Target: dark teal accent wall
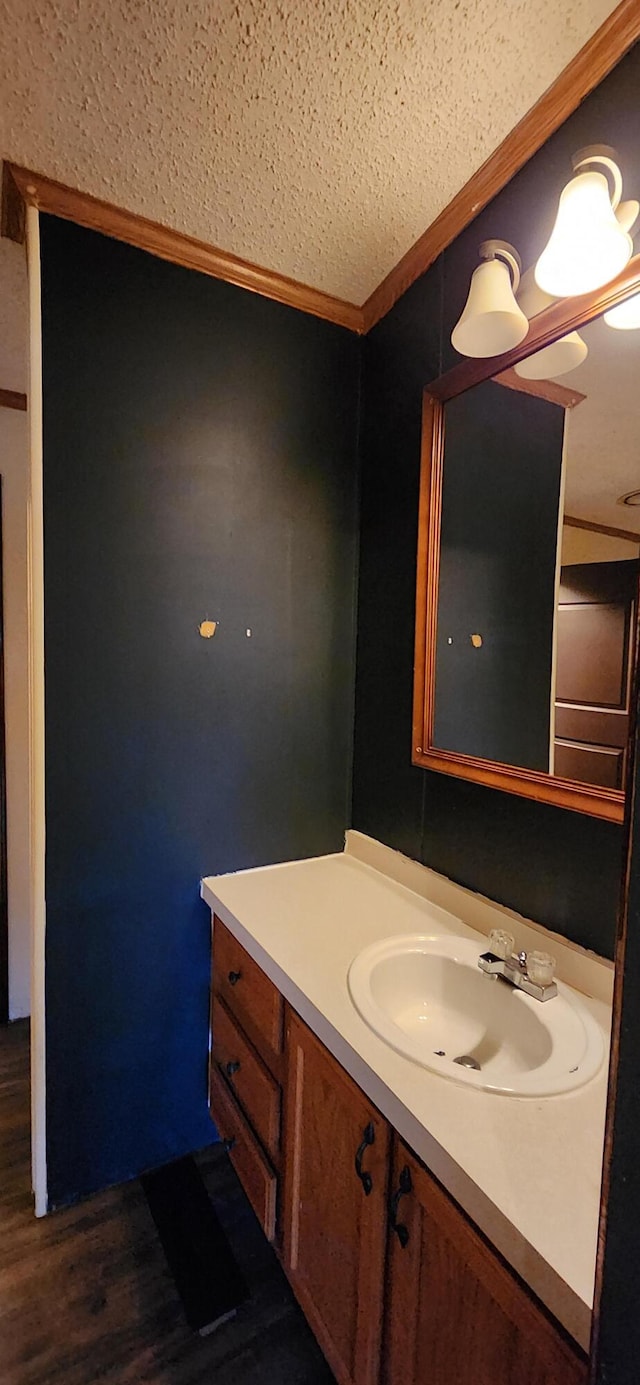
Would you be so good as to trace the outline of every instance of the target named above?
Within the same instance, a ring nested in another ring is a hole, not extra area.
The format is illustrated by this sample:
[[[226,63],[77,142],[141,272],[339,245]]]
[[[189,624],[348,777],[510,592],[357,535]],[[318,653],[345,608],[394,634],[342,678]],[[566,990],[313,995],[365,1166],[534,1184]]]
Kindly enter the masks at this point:
[[[205,1144],[214,1137],[206,1105],[209,977],[209,915],[197,892],[201,875],[341,849],[349,816],[352,737],[357,510],[356,444],[360,343],[347,331],[63,222],[42,217],[46,676],[47,1132],[50,1204],[60,1204]],[[214,639],[201,639],[197,626],[206,616],[219,622]]]
[[[411,766],[412,688],[421,408],[423,386],[460,360],[450,343],[450,333],[463,308],[481,241],[496,236],[517,245],[526,268],[539,255],[552,226],[559,194],[571,171],[571,154],[588,144],[607,143],[618,149],[628,197],[640,189],[640,50],[637,46],[494,201],[456,240],[365,339],[361,439],[361,533],[353,800],[353,825],[470,888],[487,895],[608,956],[613,956],[623,831],[614,825]]]
[[[353,806],[353,826],[452,878],[608,956],[613,953],[623,834],[618,826],[411,766],[411,736],[415,586],[422,388],[440,372],[441,322],[445,261],[444,256],[403,298],[365,340],[362,427],[361,520]]]
[[[42,217],[44,369],[47,854],[47,1081],[50,1199],[53,1206],[182,1154],[212,1137],[205,1104],[210,920],[197,894],[200,875],[340,848],[347,823],[601,952],[612,953],[623,834],[616,826],[411,767],[411,712],[421,397],[423,386],[454,361],[449,332],[461,310],[480,241],[495,234],[516,242],[527,264],[544,241],[574,148],[606,140],[617,146],[630,196],[640,185],[640,52],[636,49],[363,342],[341,329],[53,219]],[[351,817],[355,568],[357,556],[357,434],[359,406],[361,479],[357,686]],[[196,626],[205,615],[220,622],[213,641],[200,639]]]

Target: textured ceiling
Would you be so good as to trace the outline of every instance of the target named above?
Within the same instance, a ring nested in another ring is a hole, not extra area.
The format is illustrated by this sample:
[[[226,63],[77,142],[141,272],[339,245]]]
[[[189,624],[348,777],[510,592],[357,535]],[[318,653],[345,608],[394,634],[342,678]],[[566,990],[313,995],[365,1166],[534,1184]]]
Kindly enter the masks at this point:
[[[352,302],[361,303],[616,6],[611,0],[379,0],[77,0],[0,0],[0,155]]]

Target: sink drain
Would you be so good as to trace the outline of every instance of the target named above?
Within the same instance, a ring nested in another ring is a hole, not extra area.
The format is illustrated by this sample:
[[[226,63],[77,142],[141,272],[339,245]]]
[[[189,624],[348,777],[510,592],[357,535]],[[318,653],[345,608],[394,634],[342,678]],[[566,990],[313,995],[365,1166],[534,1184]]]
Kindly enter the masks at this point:
[[[453,1059],[454,1063],[471,1070],[481,1071],[481,1067],[475,1058],[469,1055],[461,1055]]]

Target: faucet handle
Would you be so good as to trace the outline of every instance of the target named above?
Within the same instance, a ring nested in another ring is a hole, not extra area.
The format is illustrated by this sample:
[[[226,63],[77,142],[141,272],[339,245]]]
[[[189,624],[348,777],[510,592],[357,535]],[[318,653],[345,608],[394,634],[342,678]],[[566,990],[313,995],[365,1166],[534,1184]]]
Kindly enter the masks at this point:
[[[543,986],[549,985],[553,982],[556,964],[556,959],[545,951],[531,951],[527,957],[527,971],[530,980],[536,984]]]
[[[506,959],[510,958],[514,950],[515,944],[514,936],[502,929],[491,929],[489,936],[489,949],[497,958]]]

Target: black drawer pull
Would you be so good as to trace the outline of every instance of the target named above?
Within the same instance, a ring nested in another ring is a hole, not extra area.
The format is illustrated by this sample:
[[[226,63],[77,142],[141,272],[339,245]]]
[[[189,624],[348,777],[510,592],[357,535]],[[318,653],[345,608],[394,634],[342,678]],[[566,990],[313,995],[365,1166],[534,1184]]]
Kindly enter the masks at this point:
[[[226,1138],[222,1141],[224,1152],[228,1153],[232,1151],[236,1144],[236,1136],[232,1137]]]
[[[240,1061],[234,1061],[226,1062],[225,1069],[227,1076],[232,1077],[240,1068]]]
[[[240,971],[235,971],[231,970],[228,974],[228,980],[231,986],[235,986],[240,979],[242,975]]]
[[[401,1197],[408,1194],[412,1191],[412,1181],[409,1167],[405,1166],[400,1173],[399,1184],[390,1201],[389,1219],[391,1228],[397,1236],[402,1248],[406,1248],[409,1238],[409,1231],[405,1224],[398,1222],[397,1217],[398,1208]]]
[[[373,1144],[375,1139],[375,1132],[373,1124],[369,1123],[364,1131],[362,1141],[355,1155],[355,1171],[362,1184],[364,1191],[367,1196],[372,1192],[372,1179],[370,1173],[362,1170],[362,1159],[367,1148]]]

